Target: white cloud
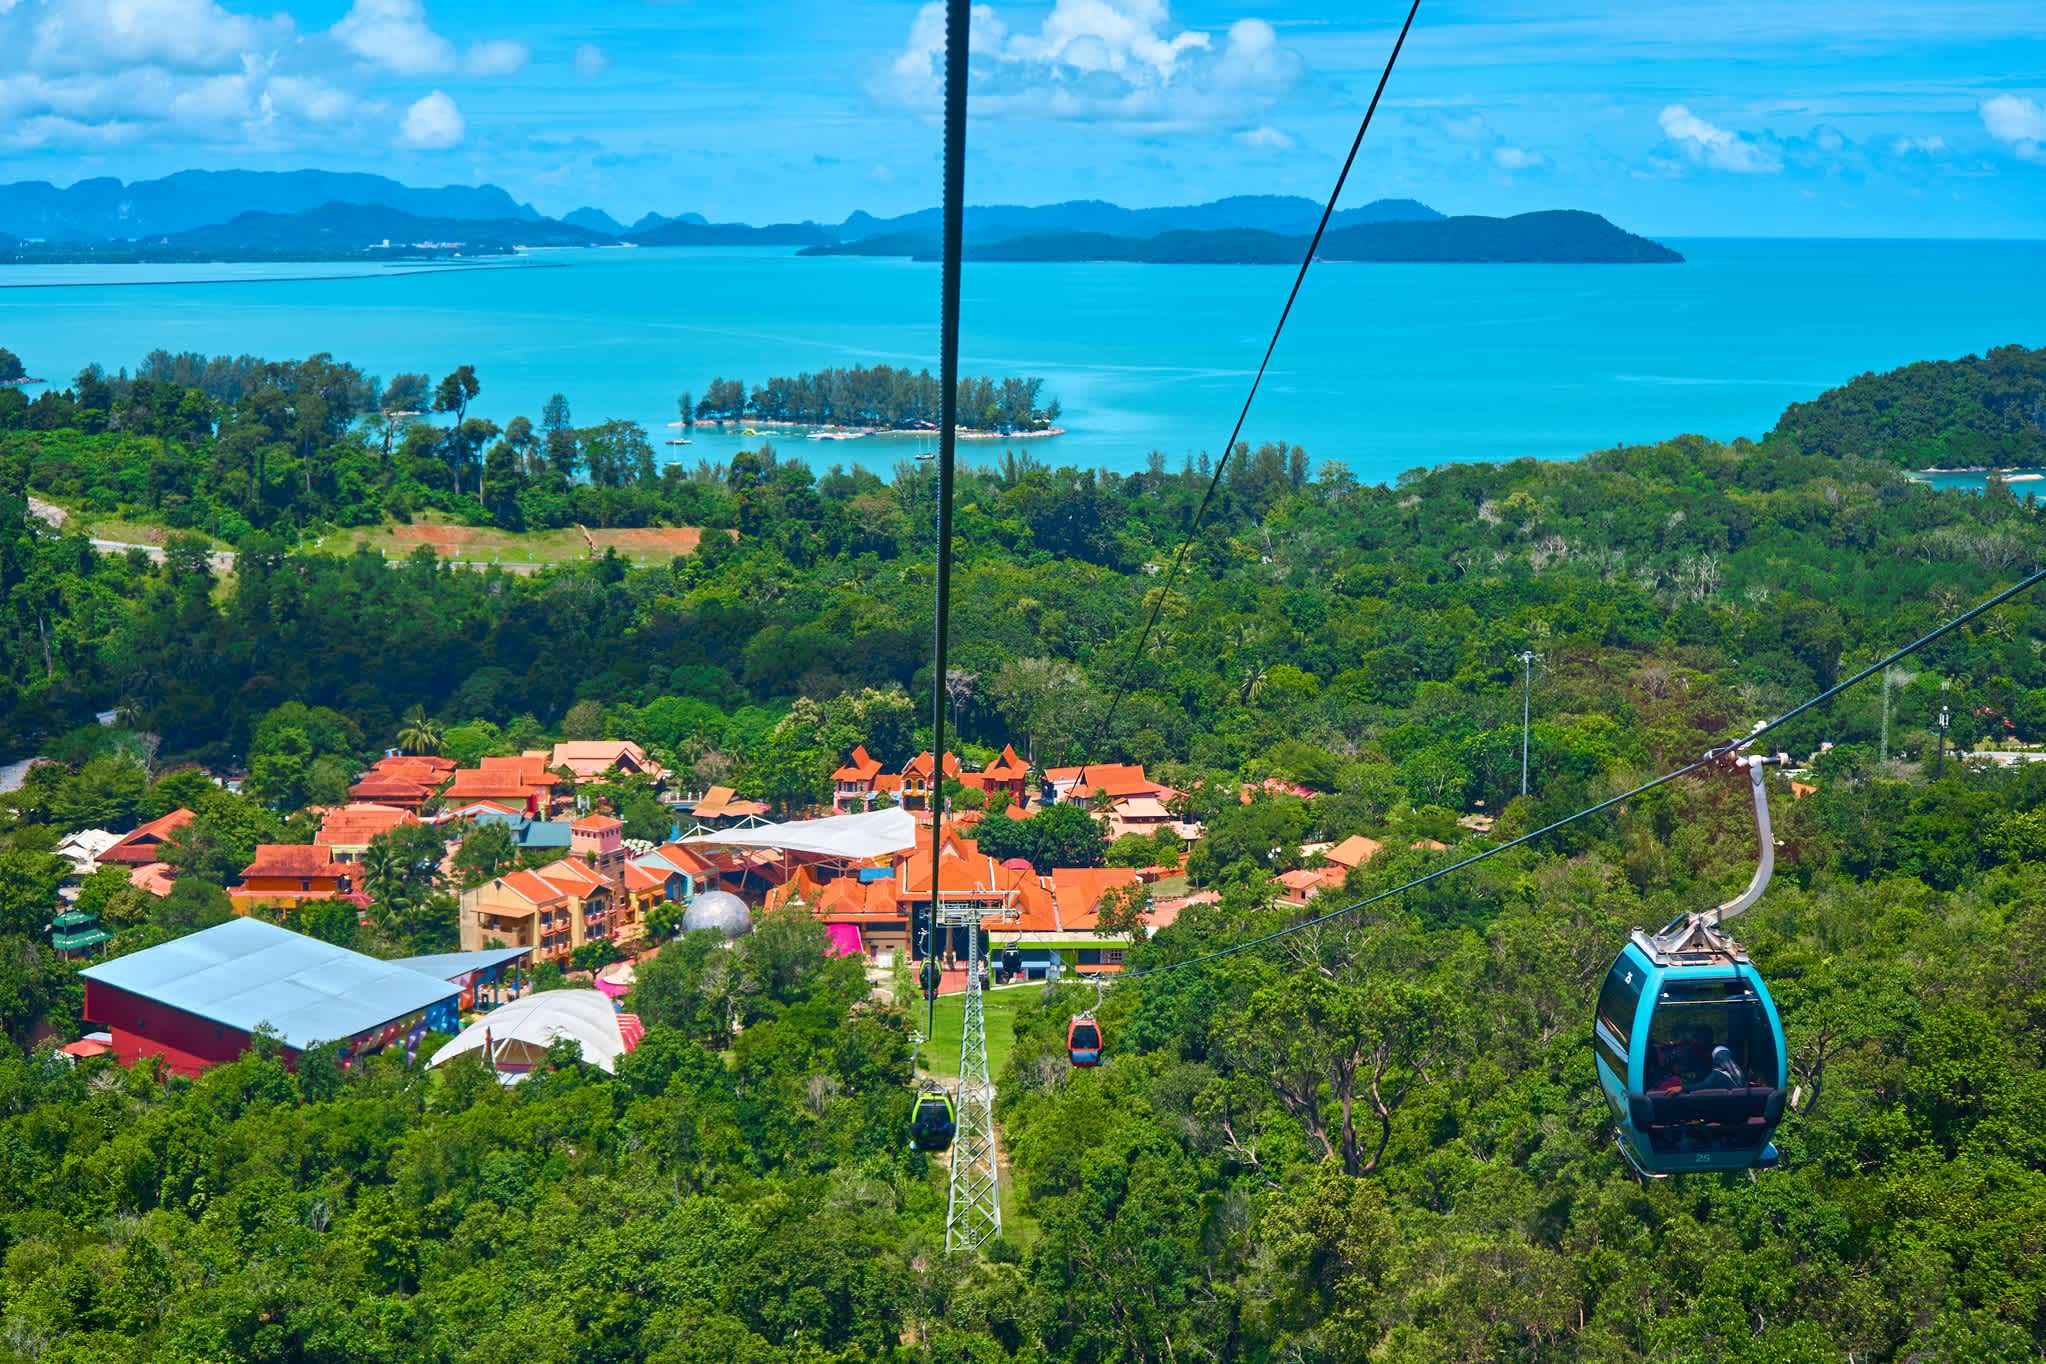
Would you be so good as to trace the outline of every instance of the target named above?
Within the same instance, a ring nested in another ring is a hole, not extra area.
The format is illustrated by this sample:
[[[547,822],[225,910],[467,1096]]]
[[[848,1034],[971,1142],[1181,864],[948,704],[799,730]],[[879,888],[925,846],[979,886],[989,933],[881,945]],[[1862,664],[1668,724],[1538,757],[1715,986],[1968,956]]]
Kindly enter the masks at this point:
[[[1234,139],[1241,145],[1258,149],[1283,151],[1295,148],[1298,144],[1294,138],[1280,130],[1269,125],[1260,126],[1237,133]]]
[[[2030,161],[2046,161],[2046,126],[2046,106],[2033,98],[2005,93],[1983,102],[1979,111],[1983,123],[1992,138],[2010,148],[2019,158]]]
[[[1944,152],[1948,146],[1943,137],[1933,135],[1917,137],[1897,137],[1890,145],[1891,152],[1898,156],[1906,156],[1916,154],[1931,156]]]
[[[269,80],[264,95],[276,110],[311,123],[331,123],[351,113],[357,106],[352,95],[315,80],[280,75]]]
[[[1493,149],[1492,156],[1494,164],[1507,171],[1535,169],[1547,164],[1547,158],[1540,153],[1508,145],[1502,145]]]
[[[465,131],[464,120],[453,99],[440,90],[436,90],[407,107],[401,121],[399,141],[401,145],[428,150],[438,150],[453,147],[462,141]]]
[[[329,35],[365,62],[402,76],[420,76],[449,71],[457,62],[454,45],[431,29],[419,0],[355,0],[348,12],[329,31]]]
[[[1442,128],[1452,139],[1463,142],[1481,142],[1492,136],[1489,126],[1481,115],[1473,114],[1463,117],[1443,117]]]
[[[1679,147],[1691,161],[1724,171],[1743,174],[1776,173],[1783,169],[1780,157],[1751,138],[1714,125],[1696,116],[1685,105],[1673,104],[1660,111],[1659,122],[1666,136]]]
[[[523,43],[505,38],[477,43],[467,49],[463,58],[463,69],[468,75],[485,77],[510,75],[522,70],[530,60],[530,49]]]
[[[573,64],[576,74],[586,79],[594,79],[608,69],[611,61],[602,48],[594,44],[584,43],[576,48],[573,55]]]
[[[107,70],[144,63],[180,71],[222,71],[239,67],[244,56],[280,45],[295,32],[290,18],[280,15],[264,19],[233,13],[210,0],[52,0],[33,21],[28,66],[43,74]]]
[[[1264,19],[1238,19],[1221,35],[1175,25],[1166,0],[1058,0],[1034,31],[1011,31],[991,6],[973,8],[973,102],[976,112],[1013,116],[1103,122],[1159,130],[1236,125],[1255,130],[1264,111],[1298,80],[1302,63]],[[944,57],[944,7],[936,2],[923,4],[913,20],[904,48],[875,79],[873,91],[888,102],[932,113],[939,107]]]

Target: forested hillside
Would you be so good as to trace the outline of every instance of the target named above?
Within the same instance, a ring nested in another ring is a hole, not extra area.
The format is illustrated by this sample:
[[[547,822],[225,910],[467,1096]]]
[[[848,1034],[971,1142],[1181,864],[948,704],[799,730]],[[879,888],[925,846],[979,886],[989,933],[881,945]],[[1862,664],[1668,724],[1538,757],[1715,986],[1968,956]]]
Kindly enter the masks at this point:
[[[1925,361],[1882,374],[1867,374],[1786,411],[1775,432],[1812,451],[1825,454],[1858,453],[1909,468],[2034,466],[2046,462],[2046,351],[2007,346],[1957,361]]]
[[[18,405],[0,440],[0,727],[10,753],[57,758],[0,811],[0,954],[18,965],[0,1002],[0,1350],[22,1359],[591,1360],[2032,1360],[2046,1349],[2046,954],[2046,770],[1927,762],[1945,681],[1953,746],[2046,740],[2046,604],[2021,598],[1923,652],[1893,681],[1885,762],[1882,689],[1871,684],[1779,733],[1817,790],[1779,803],[1777,885],[1738,927],[1782,1005],[1799,1102],[1779,1132],[1783,1171],[1639,1185],[1614,1152],[1589,1050],[1591,994],[1627,931],[1724,896],[1752,870],[1753,830],[1733,782],[1702,775],[1315,932],[1106,992],[1107,1065],[1068,1070],[1064,1021],[1094,990],[1031,999],[999,1095],[1014,1202],[1006,1237],[984,1258],[942,1255],[942,1184],[905,1146],[908,1021],[819,957],[808,923],[771,920],[733,955],[692,937],[658,957],[630,1001],[653,1030],[618,1078],[562,1067],[510,1093],[460,1066],[429,1082],[382,1061],[349,1074],[253,1057],[189,1083],[21,1050],[35,1024],[76,1028],[75,981],[37,942],[48,847],[76,818],[128,823],[190,793],[182,759],[250,768],[247,795],[212,799],[181,903],[148,911],[147,932],[189,927],[210,876],[423,706],[462,758],[560,734],[638,738],[663,760],[796,808],[818,798],[853,738],[905,757],[928,695],[931,475],[817,471],[762,450],[724,467],[545,487],[522,465],[515,493],[738,532],[654,569],[604,557],[532,575],[293,551],[338,505],[495,516],[497,472],[432,482],[322,404],[349,376],[306,372],[218,398],[171,384]],[[1208,830],[1189,871],[1217,893],[1131,955],[1140,973],[1285,924],[1269,880],[1307,840],[1366,834],[1389,847],[1336,894],[1365,894],[1683,764],[2046,562],[2034,500],[1940,492],[1905,481],[1886,451],[1790,433],[1757,444],[1684,438],[1557,463],[1449,467],[1373,487],[1276,443],[1241,452],[1111,726],[1106,703],[1207,478],[1159,461],[1134,476],[1051,469],[1015,455],[960,476],[952,699],[969,749],[1012,742],[1038,763],[1128,757],[1184,790]],[[215,505],[251,508],[231,577],[183,538],[164,562],[103,554],[25,514],[28,493],[147,506],[155,470],[233,460]],[[1967,393],[2006,352],[1952,370],[1951,428],[1986,426]],[[1520,797],[1520,650],[1533,648],[1531,796]],[[1272,775],[1315,793],[1239,800],[1238,787]],[[430,924],[395,921],[372,932],[420,951]]]

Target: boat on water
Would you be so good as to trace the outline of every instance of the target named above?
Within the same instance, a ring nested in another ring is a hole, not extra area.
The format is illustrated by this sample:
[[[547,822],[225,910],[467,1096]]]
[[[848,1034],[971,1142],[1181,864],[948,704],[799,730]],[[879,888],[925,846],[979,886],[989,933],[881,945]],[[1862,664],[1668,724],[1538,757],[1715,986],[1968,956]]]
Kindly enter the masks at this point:
[[[864,431],[842,431],[821,430],[808,433],[807,439],[815,441],[841,441],[858,439],[868,434]]]
[[[687,446],[693,443],[691,439],[687,438],[670,438],[664,443],[669,446]]]
[[[756,437],[762,434],[759,430],[751,427],[747,427],[742,430],[741,435],[745,437]]]

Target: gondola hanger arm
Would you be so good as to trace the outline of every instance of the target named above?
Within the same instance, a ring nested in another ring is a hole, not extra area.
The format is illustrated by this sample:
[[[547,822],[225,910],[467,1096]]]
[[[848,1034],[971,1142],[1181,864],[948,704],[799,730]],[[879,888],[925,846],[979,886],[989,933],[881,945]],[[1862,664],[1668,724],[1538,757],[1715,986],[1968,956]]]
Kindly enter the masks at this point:
[[[1756,820],[1758,848],[1756,869],[1748,885],[1738,896],[1715,907],[1703,917],[1714,926],[1721,925],[1744,912],[1758,902],[1771,880],[1775,863],[1775,843],[1764,776],[1767,767],[1788,765],[1788,754],[1778,753],[1773,755],[1730,755],[1730,765],[1748,771]]]

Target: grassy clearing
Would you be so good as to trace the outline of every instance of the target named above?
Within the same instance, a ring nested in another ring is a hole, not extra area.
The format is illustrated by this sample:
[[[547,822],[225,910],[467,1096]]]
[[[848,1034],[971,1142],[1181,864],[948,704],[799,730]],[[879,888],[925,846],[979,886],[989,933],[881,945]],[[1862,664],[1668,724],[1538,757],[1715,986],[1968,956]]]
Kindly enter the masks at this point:
[[[522,532],[457,525],[437,517],[423,516],[408,524],[338,530],[311,543],[309,549],[346,556],[361,547],[397,560],[425,544],[441,556],[469,563],[500,563],[516,566],[544,566],[590,557],[593,540],[599,553],[610,547],[630,562],[640,566],[665,564],[677,555],[693,553],[702,535],[695,528],[592,529],[587,534],[575,528]]]
[[[225,541],[198,531],[178,531],[159,525],[112,516],[104,517],[86,517],[79,519],[90,537],[127,544],[163,546],[175,535],[193,535],[204,541],[212,550],[230,550],[234,547]]]
[[[1015,1014],[1041,986],[1030,984],[1012,987],[997,987],[984,995],[984,1009],[990,1077],[998,1082],[1014,1045]],[[920,1052],[921,1069],[939,1077],[955,1077],[959,1074],[965,998],[964,993],[940,996],[935,1006],[934,1037],[928,1038]],[[924,1017],[921,999],[913,1001],[912,1017],[920,1027]]]

